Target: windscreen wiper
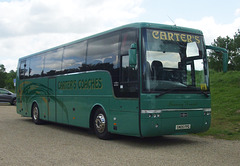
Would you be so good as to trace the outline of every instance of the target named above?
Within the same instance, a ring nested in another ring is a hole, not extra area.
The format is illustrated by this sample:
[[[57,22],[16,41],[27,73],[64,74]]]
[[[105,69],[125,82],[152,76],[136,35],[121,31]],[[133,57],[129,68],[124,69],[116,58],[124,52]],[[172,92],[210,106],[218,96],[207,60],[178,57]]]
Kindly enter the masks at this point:
[[[166,91],[165,91],[155,96],[155,98],[158,98],[163,95],[174,91],[179,90],[180,89],[171,89]]]
[[[204,96],[208,98],[209,96],[209,94],[208,93],[204,91],[200,91],[198,90],[199,93],[204,95]],[[191,89],[197,90],[196,87],[188,86],[188,88],[193,88]]]
[[[199,92],[208,98],[209,96],[210,95],[206,92],[202,91]]]

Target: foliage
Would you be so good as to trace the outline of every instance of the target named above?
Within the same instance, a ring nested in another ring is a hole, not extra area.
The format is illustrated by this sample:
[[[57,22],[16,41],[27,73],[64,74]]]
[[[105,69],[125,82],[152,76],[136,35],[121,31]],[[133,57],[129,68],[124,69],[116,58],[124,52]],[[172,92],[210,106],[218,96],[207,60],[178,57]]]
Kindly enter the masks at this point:
[[[0,64],[0,88],[5,88],[11,90],[15,89],[14,88],[14,86],[13,79],[17,78],[16,77],[16,71],[15,73],[12,69],[9,73],[7,73],[5,68],[3,64]]]
[[[4,66],[5,65],[0,64],[0,87],[5,87],[5,82],[7,75],[8,74],[4,71],[6,70]]]
[[[228,65],[229,70],[236,70],[240,71],[240,30],[237,31],[239,32],[236,32],[233,38],[228,37],[230,36],[223,37],[219,36],[217,39],[216,38],[212,44],[214,46],[221,47],[227,49],[228,51],[229,60]],[[217,71],[222,71],[223,62],[223,58],[221,53],[211,52],[209,58],[209,67],[214,70]]]
[[[12,69],[7,75],[7,79],[5,81],[6,85],[4,86],[8,89],[14,89],[14,85],[13,81],[16,77],[16,71],[15,73]]]

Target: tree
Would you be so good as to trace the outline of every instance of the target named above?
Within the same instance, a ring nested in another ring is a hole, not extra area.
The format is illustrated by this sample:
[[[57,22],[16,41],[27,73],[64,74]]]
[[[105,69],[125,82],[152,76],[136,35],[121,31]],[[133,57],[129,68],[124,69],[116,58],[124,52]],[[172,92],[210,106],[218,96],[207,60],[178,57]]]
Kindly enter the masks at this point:
[[[7,75],[7,77],[5,81],[5,85],[7,89],[14,89],[14,85],[13,81],[16,77],[16,71],[15,73],[12,69]]]
[[[238,31],[234,36],[232,40],[229,36],[223,37],[219,36],[217,39],[216,38],[212,44],[214,46],[220,47],[224,48],[228,50],[228,58],[229,56],[228,66],[229,70],[240,70],[240,30],[238,30]],[[221,53],[211,52],[209,58],[209,67],[217,71],[222,71],[223,59],[222,55]]]
[[[232,57],[232,65],[234,70],[240,70],[240,31],[239,29],[237,33],[235,33],[234,37],[233,41],[234,40],[233,44],[234,46],[234,51]]]
[[[0,88],[6,87],[5,86],[5,80],[7,76],[7,73],[4,71],[6,70],[3,64],[0,64]]]
[[[210,68],[215,70],[218,71],[222,71],[223,67],[222,68],[223,64],[223,57],[222,53],[214,52],[214,51],[210,53],[209,60],[209,66]],[[231,50],[233,42],[231,38],[227,36],[228,37],[222,37],[220,36],[216,39],[214,39],[214,43],[213,41],[212,46],[215,46],[227,49],[228,51],[228,56],[231,57]]]
[[[6,88],[12,90],[14,89],[14,86],[13,79],[17,78],[16,77],[16,72],[12,70],[8,73],[4,70],[6,70],[3,64],[0,64],[0,88]]]

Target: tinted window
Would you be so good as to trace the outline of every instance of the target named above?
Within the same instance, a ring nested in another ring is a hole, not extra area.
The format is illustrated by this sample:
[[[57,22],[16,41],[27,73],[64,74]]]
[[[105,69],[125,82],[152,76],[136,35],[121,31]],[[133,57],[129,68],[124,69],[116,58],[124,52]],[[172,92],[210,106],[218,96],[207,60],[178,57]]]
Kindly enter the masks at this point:
[[[25,70],[26,60],[20,62],[20,66],[19,71],[20,79],[23,79],[25,74]]]
[[[30,69],[29,70],[30,64],[30,59],[26,59],[25,70],[25,78],[28,78],[29,77]]]
[[[97,39],[89,41],[88,48],[87,63],[90,70],[100,69],[104,70],[110,70],[117,67],[117,61],[119,42],[119,35],[117,34],[106,37],[104,37]],[[103,64],[105,65],[100,65]]]
[[[65,47],[64,52],[63,59],[63,63],[62,65],[63,71],[68,72],[80,71],[80,69],[85,62],[86,58],[86,42],[87,44],[86,40],[85,42],[78,43]]]
[[[121,38],[121,43],[120,66],[120,71],[119,83],[113,85],[117,85],[119,86],[114,86],[115,95],[119,97],[137,97],[138,95],[138,66],[134,67],[136,68],[131,68],[129,65],[129,60],[128,51],[133,43],[137,43],[137,31],[135,30],[128,30],[130,31],[123,32]]]
[[[37,55],[39,56],[35,56],[31,58],[30,63],[29,73],[30,77],[38,77],[42,75],[43,71],[43,67],[44,57],[41,55]]]
[[[121,55],[128,54],[128,50],[129,50],[132,43],[136,43],[137,31],[135,30],[131,30],[133,31],[128,31],[124,33],[122,33],[122,37],[121,48]]]
[[[21,60],[19,72],[20,78],[21,79],[28,78],[29,76],[29,59],[27,59],[22,61]]]
[[[57,72],[61,71],[62,59],[63,52],[63,48],[61,48],[51,51],[47,52],[45,55],[44,72],[44,74],[48,75],[52,75],[57,74]]]
[[[125,83],[127,82],[136,81],[137,79],[137,70],[135,70],[130,67],[129,66],[129,57],[127,54],[126,56],[122,56],[122,73],[121,82]]]

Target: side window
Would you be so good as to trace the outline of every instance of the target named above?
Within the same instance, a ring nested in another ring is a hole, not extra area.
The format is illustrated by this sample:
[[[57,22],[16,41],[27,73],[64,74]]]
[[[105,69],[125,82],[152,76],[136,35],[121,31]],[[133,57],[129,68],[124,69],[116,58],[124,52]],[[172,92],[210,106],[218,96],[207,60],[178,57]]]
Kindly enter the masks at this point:
[[[136,82],[138,78],[137,67],[133,68],[129,66],[129,57],[128,55],[124,55],[122,56],[121,57],[121,72],[122,70],[121,78],[121,82],[127,83],[128,82],[134,82],[134,81]]]
[[[119,92],[119,96],[130,97],[137,97],[138,95],[138,65],[134,68],[130,67],[129,64],[129,58],[128,51],[130,48],[131,44],[136,43],[137,43],[137,32],[136,30],[133,30],[122,33],[121,39],[122,37],[121,45],[121,49],[120,63],[121,67],[120,72],[120,77]]]
[[[125,55],[128,54],[128,50],[129,50],[132,43],[136,43],[137,39],[137,31],[135,30],[130,30],[132,31],[123,32],[122,34],[121,49],[121,55]]]
[[[25,78],[29,78],[29,77],[30,67],[29,69],[30,65],[30,59],[26,59],[25,72]]]
[[[22,61],[21,60],[19,72],[20,78],[21,79],[25,79],[29,77],[29,59],[27,59]]]
[[[121,80],[122,84],[124,82],[129,82],[129,78],[130,79],[128,75],[129,75],[128,69],[129,67],[129,56],[127,55],[123,56],[121,56],[121,70],[122,68]]]
[[[20,79],[24,79],[25,74],[25,70],[26,60],[22,61],[20,63],[19,73]]]
[[[88,44],[88,48],[87,63],[89,70],[96,70],[100,69],[101,70],[105,70],[112,71],[114,67],[115,68],[116,68],[118,63],[118,58],[119,38],[119,34],[113,34],[110,36],[105,36],[98,39],[90,40]]]
[[[78,43],[68,46],[65,47],[63,57],[62,70],[66,73],[80,71],[83,65],[84,63],[85,65],[86,55],[86,45],[87,41]]]
[[[42,76],[43,72],[43,69],[44,59],[43,55],[36,55],[38,56],[33,56],[30,60],[29,76],[30,77],[38,77]]]
[[[44,75],[54,75],[61,71],[62,59],[63,52],[63,48],[60,48],[52,51],[50,51],[45,54],[44,71]]]

